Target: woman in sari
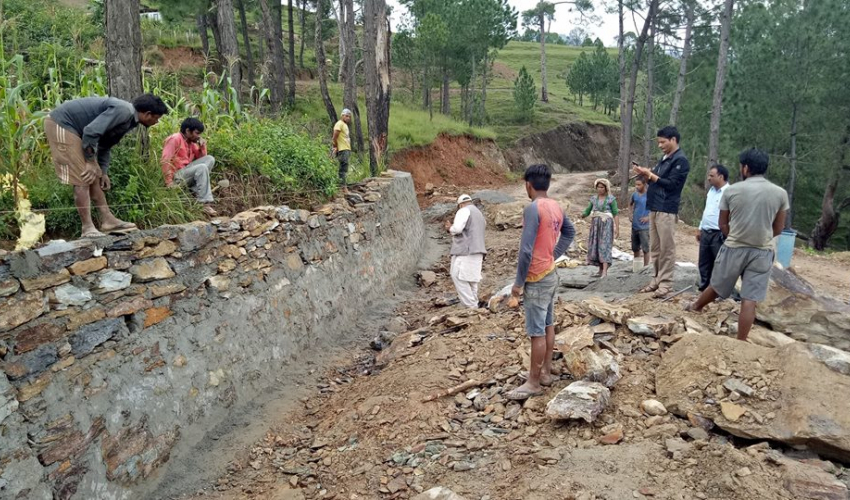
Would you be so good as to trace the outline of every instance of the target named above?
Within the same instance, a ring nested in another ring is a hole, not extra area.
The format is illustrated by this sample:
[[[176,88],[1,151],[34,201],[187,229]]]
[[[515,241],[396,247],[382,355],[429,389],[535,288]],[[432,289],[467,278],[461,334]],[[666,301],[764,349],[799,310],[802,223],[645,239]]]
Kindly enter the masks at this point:
[[[591,198],[588,206],[582,215],[583,218],[591,217],[588,241],[588,248],[587,261],[588,265],[594,265],[599,267],[598,277],[605,277],[612,262],[612,252],[614,239],[619,236],[619,223],[617,203],[615,197],[610,194],[610,182],[605,179],[597,179],[595,183],[596,195]]]

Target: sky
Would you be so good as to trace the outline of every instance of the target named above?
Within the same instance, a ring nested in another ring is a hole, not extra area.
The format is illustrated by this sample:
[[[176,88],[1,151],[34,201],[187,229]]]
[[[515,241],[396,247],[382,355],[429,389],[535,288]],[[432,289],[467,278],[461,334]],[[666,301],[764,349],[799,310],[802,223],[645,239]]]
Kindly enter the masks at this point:
[[[606,13],[604,6],[598,5],[593,13],[597,17],[597,22],[581,24],[580,16],[570,12],[570,5],[556,5],[555,19],[551,27],[552,32],[567,34],[575,27],[580,26],[590,33],[592,38],[599,37],[605,45],[611,47],[616,46],[616,39],[618,32],[618,21],[616,13],[610,14]],[[509,3],[520,13],[520,20],[519,33],[523,32],[524,28],[521,24],[521,13],[525,10],[531,9],[537,4],[539,0],[509,0]],[[394,29],[405,9],[399,5],[398,0],[388,0],[388,4],[392,6],[394,11],[392,22]],[[626,31],[635,31],[633,23],[628,19],[625,26]],[[602,3],[596,0],[595,5]]]

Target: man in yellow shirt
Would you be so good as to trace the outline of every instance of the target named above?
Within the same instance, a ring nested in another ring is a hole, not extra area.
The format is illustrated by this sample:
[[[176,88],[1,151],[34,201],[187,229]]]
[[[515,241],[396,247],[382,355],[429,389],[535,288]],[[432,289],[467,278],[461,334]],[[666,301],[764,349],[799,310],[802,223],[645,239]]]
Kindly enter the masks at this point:
[[[346,177],[349,165],[350,153],[351,153],[349,127],[348,125],[351,121],[352,114],[350,110],[346,108],[342,111],[340,120],[335,124],[334,128],[332,144],[333,144],[333,155],[339,160],[339,179],[340,185],[344,190],[346,186]]]

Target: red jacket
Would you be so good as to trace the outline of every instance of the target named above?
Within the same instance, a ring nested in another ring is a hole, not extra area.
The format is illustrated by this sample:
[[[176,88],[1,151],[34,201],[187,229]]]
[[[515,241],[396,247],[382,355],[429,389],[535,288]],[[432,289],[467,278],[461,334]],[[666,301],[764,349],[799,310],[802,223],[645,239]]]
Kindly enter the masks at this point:
[[[192,162],[207,155],[207,149],[206,144],[202,145],[195,143],[188,143],[181,133],[178,132],[168,137],[165,141],[161,159],[161,165],[166,185],[170,186],[173,181],[174,173],[185,167]]]

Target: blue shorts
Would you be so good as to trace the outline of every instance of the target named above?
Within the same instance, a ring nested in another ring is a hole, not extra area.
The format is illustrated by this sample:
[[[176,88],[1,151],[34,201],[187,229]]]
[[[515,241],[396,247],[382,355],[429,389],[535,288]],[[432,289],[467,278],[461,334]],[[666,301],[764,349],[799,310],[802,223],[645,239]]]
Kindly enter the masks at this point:
[[[523,303],[525,312],[526,330],[529,337],[540,337],[545,335],[545,328],[554,325],[554,303],[559,281],[557,270],[554,270],[538,282],[526,282],[524,290],[524,298]]]

